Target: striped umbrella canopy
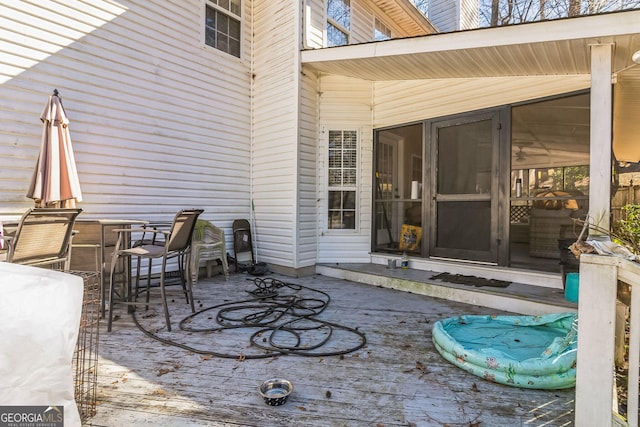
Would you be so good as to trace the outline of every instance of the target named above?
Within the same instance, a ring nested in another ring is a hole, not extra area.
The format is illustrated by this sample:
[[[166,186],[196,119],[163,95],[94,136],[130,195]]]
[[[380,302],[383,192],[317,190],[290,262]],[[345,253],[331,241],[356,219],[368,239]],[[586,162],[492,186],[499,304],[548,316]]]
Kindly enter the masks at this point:
[[[62,104],[58,91],[54,90],[54,94],[50,96],[40,117],[43,124],[42,141],[37,162],[27,194],[28,198],[34,199],[36,207],[74,208],[77,202],[82,201],[82,197],[71,140],[69,129],[69,121]]]

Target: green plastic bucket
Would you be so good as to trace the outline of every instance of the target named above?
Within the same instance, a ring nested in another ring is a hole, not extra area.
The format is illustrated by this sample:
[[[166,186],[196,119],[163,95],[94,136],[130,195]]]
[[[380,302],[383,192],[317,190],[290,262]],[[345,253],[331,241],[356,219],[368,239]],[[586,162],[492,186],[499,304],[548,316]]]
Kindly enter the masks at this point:
[[[579,273],[567,273],[566,277],[565,292],[565,299],[568,301],[578,303],[579,283]]]

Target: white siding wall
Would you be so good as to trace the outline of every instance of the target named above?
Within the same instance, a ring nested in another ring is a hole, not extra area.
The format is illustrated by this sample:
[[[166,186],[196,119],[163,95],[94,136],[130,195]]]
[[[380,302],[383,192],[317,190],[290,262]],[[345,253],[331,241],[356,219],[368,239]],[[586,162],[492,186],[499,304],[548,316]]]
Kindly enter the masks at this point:
[[[39,116],[54,87],[59,90],[71,122],[70,127],[84,198],[80,204],[85,218],[119,217],[169,220],[179,208],[200,207],[205,209],[204,217],[229,230],[232,219],[249,215],[250,137],[250,1],[244,0],[244,61],[202,45],[203,7],[201,0],[177,1],[150,0],[109,1],[34,1],[4,2],[0,9],[0,27],[4,28],[0,48],[0,151],[4,163],[0,171],[0,211],[7,213],[21,212],[34,204],[25,196],[40,144],[41,127]]]
[[[302,268],[313,265],[318,259],[318,226],[322,235],[326,218],[326,205],[318,206],[318,191],[326,196],[326,176],[316,176],[316,161],[327,155],[318,144],[322,139],[318,127],[318,79],[313,73],[299,74],[296,48],[322,48],[326,23],[325,0],[307,0],[300,3],[298,11],[292,2],[256,2],[254,31],[261,36],[255,39],[254,81],[253,164],[253,197],[255,208],[255,231],[260,260],[292,268]],[[369,1],[352,1],[351,43],[370,41],[373,37],[374,14]],[[360,202],[362,240],[358,242],[347,239],[351,243],[369,250],[368,226],[370,219],[370,196]],[[370,146],[371,132],[363,133],[357,124],[364,145],[362,166],[370,168]],[[366,124],[371,120],[370,98],[370,84],[366,84]],[[349,86],[338,88],[344,92],[340,96],[351,93]],[[365,193],[370,180],[368,171],[365,180]],[[360,98],[362,88],[356,88],[356,98]],[[298,95],[298,105],[294,104],[294,94]],[[292,135],[298,124],[297,138]],[[355,116],[352,123],[359,123],[360,119]],[[277,99],[278,108],[273,107]]]
[[[352,14],[351,19],[351,27],[350,44],[366,42],[373,40],[374,32],[374,16],[370,9],[365,7],[366,1],[361,1],[353,0],[351,3],[351,10]]]
[[[451,32],[460,29],[458,19],[459,21],[460,6],[458,2],[460,0],[438,0],[429,2],[428,17],[432,24],[436,27],[439,32]]]
[[[252,186],[255,215],[254,235],[258,251],[258,260],[277,265],[295,268],[299,266],[298,255],[297,230],[299,223],[300,207],[296,202],[299,190],[305,184],[303,191],[308,191],[308,183],[301,182],[298,175],[299,171],[298,122],[299,118],[298,89],[300,69],[298,55],[300,43],[299,28],[301,7],[299,3],[285,0],[276,1],[264,0],[255,2],[254,44],[253,127]]]
[[[300,142],[300,158],[298,202],[299,206],[298,231],[298,267],[307,267],[315,264],[317,260],[318,238],[317,227],[317,196],[318,180],[316,163],[318,159],[318,102],[317,79],[313,73],[303,73],[300,82],[300,118],[299,122]]]
[[[588,88],[590,84],[590,76],[517,77],[499,78],[465,79],[382,82],[375,83],[375,91],[374,128],[390,126],[425,119],[471,111]]]
[[[310,265],[313,253],[317,262],[369,262],[371,217],[372,131],[372,83],[354,79],[345,79],[335,76],[323,76],[320,81],[312,72],[306,72],[301,80],[300,161],[299,177],[301,185],[299,195],[300,222],[299,229],[299,267]],[[327,230],[327,138],[329,129],[342,129],[357,130],[359,137],[359,171],[358,230]],[[351,43],[367,42],[373,40],[373,25],[376,14],[393,30],[395,36],[403,36],[402,29],[385,19],[379,10],[368,1],[358,0],[351,2]],[[302,4],[305,15],[305,48],[322,47],[326,23],[325,2],[321,0],[307,0]],[[302,190],[312,186],[316,188],[312,199]],[[312,222],[303,214],[312,210],[316,216]],[[313,223],[318,229],[309,235],[307,224]],[[307,166],[314,166],[314,176],[307,176]],[[322,109],[317,111],[319,101]],[[315,251],[311,245],[316,245]]]
[[[400,26],[388,17],[384,16],[382,11],[370,1],[364,0],[351,0],[351,13],[350,44],[362,43],[372,41],[374,36],[374,18],[376,17],[382,20],[392,31],[394,37],[402,37],[410,35],[408,31]],[[305,48],[315,48],[322,47],[326,33],[326,0],[303,0],[303,9],[305,9]],[[309,9],[311,15],[307,14],[306,9]]]
[[[428,18],[437,29],[441,32],[450,32],[454,31],[478,28],[479,22],[479,5],[477,0],[434,0],[429,3]]]
[[[458,25],[459,30],[473,29],[479,27],[479,4],[478,0],[460,0],[459,9],[460,7],[460,21]]]
[[[326,15],[324,7],[324,0],[303,0],[304,34],[304,41],[303,48],[318,48],[322,47],[326,31]]]
[[[317,197],[319,201],[318,213],[319,235],[319,262],[369,262],[371,215],[372,133],[371,123],[372,113],[372,82],[335,76],[323,76],[320,82],[320,137],[318,149],[318,192]],[[327,174],[328,130],[357,130],[359,139],[358,178],[358,221],[356,230],[327,230]]]
[[[301,185],[299,194],[300,220],[298,236],[299,242],[299,267],[314,265],[318,259],[318,205],[317,196],[318,188],[321,184],[317,175],[318,147],[319,132],[318,121],[319,117],[318,104],[318,78],[313,72],[303,72],[300,81],[300,173]],[[326,17],[324,9],[324,0],[303,0],[303,42],[301,48],[322,48],[325,33]]]
[[[0,214],[17,214],[34,204],[25,195],[39,149],[41,130],[39,115],[52,89],[59,89],[71,121],[70,127],[84,196],[83,218],[121,217],[166,220],[182,207],[204,207],[204,217],[227,229],[230,250],[232,240],[228,231],[234,218],[251,218],[251,200],[255,207],[254,234],[259,260],[292,268],[307,267],[318,261],[367,261],[370,247],[372,127],[380,127],[589,87],[586,77],[564,77],[374,83],[325,75],[319,82],[313,73],[301,74],[298,56],[305,5],[311,8],[308,43],[317,44],[324,29],[324,1],[309,0],[305,3],[261,0],[243,2],[244,35],[242,60],[202,45],[203,2],[198,0],[176,2],[131,0],[127,2],[95,1],[40,2],[36,0],[6,3],[0,6],[0,26],[5,29],[0,47],[0,150],[4,164],[0,171]],[[326,230],[326,142],[328,129],[357,129],[360,141],[358,227],[356,231]],[[366,2],[356,1],[353,10],[354,33],[359,42],[371,37],[372,12],[365,9]],[[377,101],[371,102],[374,86]]]

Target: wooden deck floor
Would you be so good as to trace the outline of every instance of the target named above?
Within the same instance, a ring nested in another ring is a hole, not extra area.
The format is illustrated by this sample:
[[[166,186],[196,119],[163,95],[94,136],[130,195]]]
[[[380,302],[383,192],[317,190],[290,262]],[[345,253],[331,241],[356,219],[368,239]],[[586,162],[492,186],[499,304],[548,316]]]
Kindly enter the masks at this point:
[[[498,313],[494,310],[321,276],[294,278],[270,275],[288,282],[323,291],[330,295],[332,301],[317,318],[360,331],[366,335],[366,345],[359,350],[340,356],[308,356],[288,355],[269,358],[250,359],[265,352],[250,345],[250,336],[255,330],[235,329],[222,332],[185,332],[177,324],[190,313],[183,297],[174,288],[171,305],[173,332],[166,332],[159,306],[152,306],[148,312],[138,310],[138,318],[144,326],[162,338],[172,340],[192,350],[166,344],[145,335],[122,309],[111,333],[106,333],[106,320],[100,329],[97,414],[85,424],[91,426],[377,426],[461,426],[470,427],[573,426],[574,390],[542,391],[515,388],[491,383],[469,374],[445,361],[433,347],[430,330],[436,320],[460,314]],[[255,285],[243,274],[235,274],[226,283],[222,275],[200,281],[194,290],[197,309],[205,309],[227,302],[246,300]],[[277,407],[266,406],[257,392],[258,384],[271,377],[285,377],[293,382],[295,389],[285,405]],[[331,352],[357,345],[358,335],[338,329],[330,344],[318,351]],[[213,325],[214,310],[206,310],[185,325],[205,329]],[[197,353],[193,350],[228,354],[229,359]]]

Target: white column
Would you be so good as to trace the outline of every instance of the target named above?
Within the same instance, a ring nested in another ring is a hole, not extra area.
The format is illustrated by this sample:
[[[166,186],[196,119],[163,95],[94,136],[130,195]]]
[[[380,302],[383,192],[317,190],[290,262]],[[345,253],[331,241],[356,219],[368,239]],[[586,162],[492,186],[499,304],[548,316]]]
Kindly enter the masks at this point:
[[[590,143],[590,175],[589,198],[589,217],[591,224],[608,231],[610,227],[610,211],[612,166],[611,162],[612,150],[612,54],[613,44],[596,44],[590,46],[591,50]],[[590,237],[596,238],[607,233],[590,230]]]
[[[575,401],[575,425],[581,427],[612,427],[612,418],[615,330],[615,309],[617,277],[617,271],[614,257],[605,257],[581,254],[578,312],[578,334],[576,388]]]

